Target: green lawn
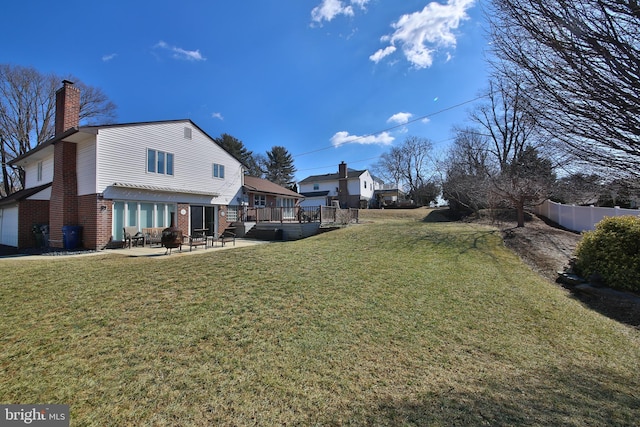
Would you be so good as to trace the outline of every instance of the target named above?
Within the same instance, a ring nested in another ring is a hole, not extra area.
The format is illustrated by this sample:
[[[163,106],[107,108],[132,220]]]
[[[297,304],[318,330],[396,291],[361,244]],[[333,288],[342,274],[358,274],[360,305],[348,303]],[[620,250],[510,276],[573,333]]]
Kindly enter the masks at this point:
[[[559,425],[574,426],[635,425],[640,417],[640,332],[588,310],[556,285],[541,279],[504,247],[496,229],[468,224],[424,221],[427,210],[401,211],[361,211],[362,224],[295,242],[279,243],[179,257],[127,258],[125,253],[40,261],[0,260],[0,403],[69,403],[73,426],[216,425]]]

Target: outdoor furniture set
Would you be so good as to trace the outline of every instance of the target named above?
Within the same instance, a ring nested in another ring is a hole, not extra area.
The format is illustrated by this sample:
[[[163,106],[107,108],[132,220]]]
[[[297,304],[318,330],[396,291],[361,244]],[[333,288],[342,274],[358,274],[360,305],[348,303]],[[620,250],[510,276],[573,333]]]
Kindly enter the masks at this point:
[[[167,227],[161,227],[143,228],[141,232],[134,226],[123,227],[124,236],[123,247],[127,247],[151,245],[162,245],[162,232]],[[206,248],[215,246],[216,242],[219,241],[223,247],[228,242],[232,241],[235,247],[235,233],[230,230],[226,230],[218,236],[211,236],[206,234],[207,229],[195,229],[192,234],[183,236],[183,240],[182,244],[188,245],[191,252],[194,247],[202,246]],[[183,248],[180,245],[180,250]]]

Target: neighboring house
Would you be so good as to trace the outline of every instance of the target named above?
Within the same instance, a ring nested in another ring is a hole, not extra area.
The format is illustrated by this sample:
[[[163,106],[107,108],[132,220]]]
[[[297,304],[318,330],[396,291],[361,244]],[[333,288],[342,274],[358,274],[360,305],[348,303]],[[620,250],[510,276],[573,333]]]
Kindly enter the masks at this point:
[[[180,120],[95,126],[79,126],[79,109],[80,91],[66,80],[56,95],[56,128],[55,137],[12,161],[11,165],[23,167],[26,175],[25,189],[0,201],[0,243],[21,248],[37,246],[32,229],[34,224],[49,224],[49,242],[52,247],[63,247],[63,226],[82,226],[82,246],[91,249],[103,248],[110,240],[123,240],[123,226],[150,227],[166,227],[173,224],[189,235],[194,229],[208,229],[207,234],[221,233],[228,225],[227,207],[241,199],[244,180],[243,165],[190,120]]]
[[[391,206],[395,206],[406,198],[406,194],[396,185],[390,184],[380,184],[376,186],[375,197],[378,202],[378,207]]]
[[[302,195],[267,180],[245,175],[244,198],[238,201],[243,203],[237,207],[238,213],[238,221],[232,224],[238,236],[266,240],[297,240],[316,234],[320,228],[321,212],[318,207],[307,209],[300,206]],[[229,206],[229,211],[233,210],[236,206]]]
[[[244,178],[244,195],[243,204],[245,212],[244,218],[248,221],[266,221],[291,220],[295,219],[295,208],[302,197],[300,194],[264,179],[246,175]]]
[[[367,208],[375,205],[375,190],[381,183],[371,175],[368,170],[355,170],[347,168],[346,162],[341,162],[338,169],[338,173],[310,176],[299,182],[298,186],[299,192],[304,198],[300,205],[307,207],[318,206],[331,206],[333,201],[338,201],[341,208]]]

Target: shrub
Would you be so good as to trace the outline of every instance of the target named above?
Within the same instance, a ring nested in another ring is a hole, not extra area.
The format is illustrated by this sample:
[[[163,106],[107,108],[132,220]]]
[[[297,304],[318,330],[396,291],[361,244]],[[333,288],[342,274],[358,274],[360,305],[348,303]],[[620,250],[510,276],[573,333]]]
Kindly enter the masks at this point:
[[[585,278],[595,274],[599,274],[609,287],[640,292],[640,216],[622,216],[620,217],[608,217],[599,222],[593,231],[585,232],[576,249],[576,272]]]

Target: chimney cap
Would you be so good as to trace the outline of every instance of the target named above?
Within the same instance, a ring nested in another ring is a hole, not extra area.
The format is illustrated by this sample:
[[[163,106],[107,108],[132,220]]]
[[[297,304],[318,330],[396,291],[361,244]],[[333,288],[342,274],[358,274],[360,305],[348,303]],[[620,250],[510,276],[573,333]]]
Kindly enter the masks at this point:
[[[74,85],[74,82],[73,82],[69,80],[66,79],[62,80],[62,83],[66,85],[66,84],[73,85]]]

